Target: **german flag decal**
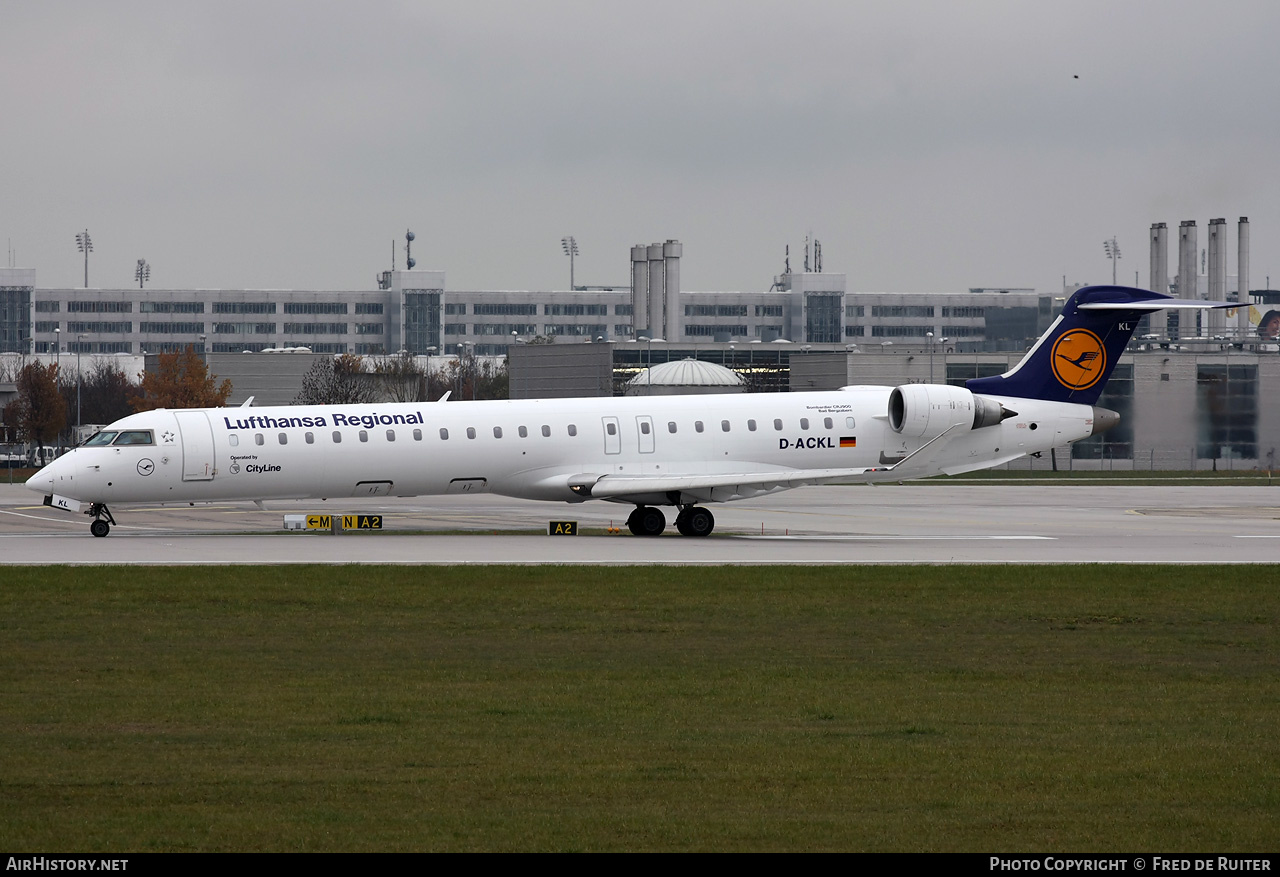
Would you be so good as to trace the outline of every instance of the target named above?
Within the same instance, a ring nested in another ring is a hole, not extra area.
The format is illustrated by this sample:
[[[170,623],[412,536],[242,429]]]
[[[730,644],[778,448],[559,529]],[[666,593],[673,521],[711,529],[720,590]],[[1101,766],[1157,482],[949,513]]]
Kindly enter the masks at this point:
[[[856,447],[856,437],[850,436],[842,436],[840,439],[840,448],[852,448]]]

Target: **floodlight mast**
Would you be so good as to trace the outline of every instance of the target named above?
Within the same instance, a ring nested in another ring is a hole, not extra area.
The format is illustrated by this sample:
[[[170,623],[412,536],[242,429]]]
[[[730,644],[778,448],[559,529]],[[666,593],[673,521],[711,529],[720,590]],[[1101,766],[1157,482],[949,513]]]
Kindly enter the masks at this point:
[[[1106,257],[1112,260],[1113,264],[1113,286],[1117,281],[1117,262],[1121,257],[1121,252],[1115,237],[1103,242]]]
[[[87,229],[84,232],[76,234],[75,238],[80,252],[84,253],[85,257],[84,282],[85,288],[88,289],[88,254],[93,251],[93,246],[90,235]]]
[[[565,254],[570,257],[571,275],[570,291],[576,290],[574,279],[574,260],[579,251],[574,236],[567,236],[562,238],[562,247]]]

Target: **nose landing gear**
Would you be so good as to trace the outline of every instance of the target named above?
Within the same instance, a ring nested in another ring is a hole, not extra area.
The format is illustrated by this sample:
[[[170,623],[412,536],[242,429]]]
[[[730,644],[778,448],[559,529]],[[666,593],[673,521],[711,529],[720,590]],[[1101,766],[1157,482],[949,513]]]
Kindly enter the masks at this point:
[[[85,514],[93,516],[93,520],[90,526],[90,531],[94,537],[106,537],[110,531],[110,525],[116,523],[107,506],[103,503],[91,503]]]

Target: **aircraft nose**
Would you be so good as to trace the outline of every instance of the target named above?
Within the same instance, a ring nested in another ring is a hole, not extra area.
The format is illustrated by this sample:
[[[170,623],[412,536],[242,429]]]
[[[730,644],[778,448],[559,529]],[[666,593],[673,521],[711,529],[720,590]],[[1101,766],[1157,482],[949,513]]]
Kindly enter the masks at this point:
[[[28,489],[43,495],[49,495],[55,493],[55,487],[60,477],[70,473],[70,462],[65,458],[60,458],[51,462],[43,467],[27,480],[26,485]]]

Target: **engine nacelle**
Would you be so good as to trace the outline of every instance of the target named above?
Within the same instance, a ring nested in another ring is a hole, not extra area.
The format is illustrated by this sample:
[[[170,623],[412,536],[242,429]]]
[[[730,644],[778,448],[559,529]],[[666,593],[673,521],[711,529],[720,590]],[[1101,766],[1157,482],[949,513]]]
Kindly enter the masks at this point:
[[[910,384],[894,388],[889,398],[888,411],[889,422],[894,431],[905,436],[932,439],[957,424],[977,429],[999,424],[1002,420],[1015,414],[991,398],[973,394],[965,388],[930,384]]]

